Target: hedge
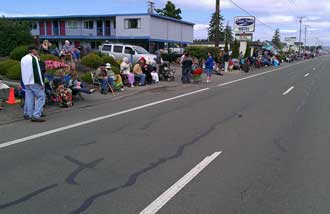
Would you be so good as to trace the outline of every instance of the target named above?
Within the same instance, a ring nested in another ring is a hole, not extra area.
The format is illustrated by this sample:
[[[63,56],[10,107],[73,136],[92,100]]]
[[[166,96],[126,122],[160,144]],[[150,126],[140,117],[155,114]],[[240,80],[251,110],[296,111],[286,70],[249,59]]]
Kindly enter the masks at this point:
[[[21,69],[20,64],[16,64],[14,65],[8,69],[6,76],[10,79],[13,80],[20,80],[21,78]]]
[[[28,46],[19,46],[17,47],[11,51],[10,55],[10,59],[17,60],[21,60],[28,52]]]
[[[43,61],[50,60],[59,61],[61,60],[57,57],[53,55],[49,54],[41,54],[40,56],[40,60]]]
[[[182,57],[181,56],[181,54],[175,53],[171,53],[169,54],[165,53],[161,55],[163,56],[162,57],[164,61],[172,62],[176,62],[178,58]]]
[[[102,54],[101,57],[103,61],[103,63],[109,63],[113,66],[112,67],[116,66],[120,66],[118,62],[112,57],[111,56]]]
[[[13,66],[18,64],[18,65],[20,64],[19,61],[9,59],[1,62],[0,63],[0,75],[6,75],[8,71],[9,68]]]
[[[213,47],[195,46],[191,46],[185,49],[187,50],[185,51],[189,52],[190,56],[195,57],[199,59],[206,59],[208,55],[208,52],[211,52],[214,58],[219,56],[220,49],[218,48]]]

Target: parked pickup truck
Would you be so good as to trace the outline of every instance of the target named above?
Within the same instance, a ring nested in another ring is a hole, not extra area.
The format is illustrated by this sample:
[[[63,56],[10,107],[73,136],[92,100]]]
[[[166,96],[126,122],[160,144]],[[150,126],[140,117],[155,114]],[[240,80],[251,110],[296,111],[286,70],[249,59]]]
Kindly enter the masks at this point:
[[[133,57],[133,63],[135,63],[142,57],[150,61],[151,65],[152,65],[156,64],[155,60],[157,56],[153,54],[151,54],[146,50],[143,48],[139,46],[129,45],[119,44],[105,43],[107,44],[103,44],[100,48],[101,53],[106,54],[113,57],[116,60],[121,60],[125,57],[129,58],[130,60],[132,55]]]

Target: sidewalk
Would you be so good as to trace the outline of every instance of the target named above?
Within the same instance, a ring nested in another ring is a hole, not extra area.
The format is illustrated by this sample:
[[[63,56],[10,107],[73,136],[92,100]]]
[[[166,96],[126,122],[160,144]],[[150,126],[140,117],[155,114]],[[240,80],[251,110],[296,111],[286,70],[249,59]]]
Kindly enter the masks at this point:
[[[176,68],[175,81],[169,82],[163,81],[157,84],[149,85],[143,87],[125,88],[126,90],[123,92],[117,92],[115,97],[110,94],[103,95],[98,92],[90,95],[86,94],[82,94],[85,100],[74,100],[74,106],[70,108],[61,108],[55,105],[55,106],[50,105],[46,106],[45,111],[47,115],[55,114],[61,112],[68,112],[72,111],[76,109],[84,108],[112,102],[123,99],[129,99],[130,97],[137,96],[142,93],[149,91],[166,91],[169,87],[179,92],[187,88],[193,89],[197,86],[193,84],[181,84],[181,68],[177,65]],[[12,105],[7,105],[3,99],[3,104],[4,109],[0,111],[0,126],[6,124],[24,120],[23,117],[23,110],[20,104]],[[239,77],[249,75],[245,73],[240,71],[235,71],[228,73],[226,73],[222,76],[215,75],[212,77],[212,81],[211,85],[221,83],[225,81],[230,81]],[[266,70],[273,69],[273,67],[257,69],[250,72],[253,73],[262,72]],[[203,83],[201,83],[206,85],[206,77],[207,76],[203,75]]]

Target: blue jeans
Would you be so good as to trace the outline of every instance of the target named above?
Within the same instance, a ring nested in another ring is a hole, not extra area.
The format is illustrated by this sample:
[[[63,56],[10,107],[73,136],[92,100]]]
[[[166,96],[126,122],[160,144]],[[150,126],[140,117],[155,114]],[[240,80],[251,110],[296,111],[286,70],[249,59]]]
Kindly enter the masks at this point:
[[[191,75],[192,69],[188,68],[182,68],[182,77],[181,79],[183,83],[189,83],[191,80]]]
[[[32,84],[34,85],[26,85],[25,100],[24,112],[25,116],[37,118],[40,118],[43,111],[43,107],[45,103],[45,90],[41,87],[43,86],[36,84]],[[35,100],[36,97],[36,102]]]
[[[207,74],[208,77],[211,77],[212,75],[213,69],[206,68],[204,69],[206,74]]]
[[[101,83],[101,86],[102,90],[108,91],[107,90],[109,89],[108,86],[109,88],[108,84],[110,84],[110,85],[114,90],[114,80],[110,77],[106,78],[108,79],[100,79]]]
[[[144,85],[145,83],[146,75],[144,74],[135,74],[135,78],[137,78],[138,79],[140,84]]]

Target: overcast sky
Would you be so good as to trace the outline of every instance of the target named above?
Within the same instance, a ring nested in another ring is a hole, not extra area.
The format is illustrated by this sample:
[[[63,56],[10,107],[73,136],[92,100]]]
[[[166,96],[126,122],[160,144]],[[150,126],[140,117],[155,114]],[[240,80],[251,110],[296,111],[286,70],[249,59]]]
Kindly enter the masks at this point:
[[[270,40],[276,28],[280,28],[282,37],[295,36],[299,37],[299,25],[297,16],[305,16],[303,25],[308,25],[308,44],[315,44],[317,39],[325,45],[330,45],[330,0],[247,0],[233,0],[239,5],[251,13],[268,26],[262,24],[258,21],[254,35],[254,39]],[[139,13],[147,11],[146,0],[68,0],[58,0],[54,1],[44,0],[32,0],[28,1],[18,0],[1,0],[0,14],[7,16],[52,15],[85,14],[87,15],[98,14],[131,13]],[[172,0],[183,12],[183,20],[190,21],[196,23],[195,28],[195,39],[207,38],[207,28],[211,14],[214,9],[215,0]],[[225,24],[228,22],[232,27],[234,16],[248,15],[233,5],[230,0],[220,0],[222,13],[226,19]],[[166,0],[153,0],[158,8],[164,6]],[[304,40],[304,32],[301,40]]]

